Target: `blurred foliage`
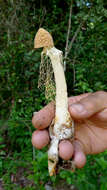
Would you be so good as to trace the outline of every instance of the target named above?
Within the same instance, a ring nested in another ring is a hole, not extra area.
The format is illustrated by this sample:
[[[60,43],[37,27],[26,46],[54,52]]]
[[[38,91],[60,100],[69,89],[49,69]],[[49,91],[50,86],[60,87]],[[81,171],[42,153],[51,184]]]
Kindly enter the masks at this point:
[[[0,177],[2,181],[4,189],[8,190],[13,189],[17,190],[24,189],[34,190],[34,185],[39,189],[44,189],[44,184],[50,181],[55,186],[60,180],[64,179],[69,184],[74,184],[78,190],[88,189],[95,190],[99,189],[103,190],[107,190],[107,152],[94,156],[89,156],[86,166],[82,169],[78,170],[74,173],[65,171],[61,171],[58,176],[50,178],[48,175],[47,164],[47,156],[44,152],[46,150],[39,151],[32,149],[31,140],[31,136],[33,129],[31,123],[32,113],[42,108],[46,103],[44,93],[37,89],[40,60],[40,50],[33,50],[33,39],[39,27],[42,27],[48,30],[53,36],[56,47],[64,51],[66,42],[68,23],[69,16],[70,0],[51,0],[53,1],[45,0],[0,0]],[[80,24],[81,24],[80,30],[74,42],[67,59],[66,77],[68,84],[68,91],[69,95],[75,95],[87,92],[93,92],[99,90],[107,90],[107,61],[106,42],[107,18],[106,1],[100,0],[78,0],[73,2],[73,10],[71,23],[70,42]],[[12,174],[17,175],[19,167],[24,168],[23,176],[34,182],[27,185],[16,184],[15,180],[12,180]]]

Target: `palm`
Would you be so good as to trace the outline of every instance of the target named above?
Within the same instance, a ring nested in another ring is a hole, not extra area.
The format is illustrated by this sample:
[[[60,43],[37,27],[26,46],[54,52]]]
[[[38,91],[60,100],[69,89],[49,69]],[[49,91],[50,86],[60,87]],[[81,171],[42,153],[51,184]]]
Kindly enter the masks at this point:
[[[75,122],[75,139],[79,141],[84,147],[85,153],[88,154],[94,154],[99,153],[103,151],[107,148],[107,123],[95,117],[92,117],[89,119],[78,121]]]

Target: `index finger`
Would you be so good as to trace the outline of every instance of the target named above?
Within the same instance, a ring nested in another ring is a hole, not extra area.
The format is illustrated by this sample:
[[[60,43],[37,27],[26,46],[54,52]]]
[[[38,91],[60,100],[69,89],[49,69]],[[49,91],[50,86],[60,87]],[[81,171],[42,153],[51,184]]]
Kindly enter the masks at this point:
[[[52,102],[50,103],[34,115],[32,119],[32,123],[35,128],[39,129],[43,129],[48,127],[52,121],[55,116],[55,106],[54,102]],[[69,106],[73,103],[75,103],[81,99],[89,95],[89,93],[85,93],[87,94],[83,94],[78,96],[70,97],[68,100]]]
[[[55,115],[55,106],[54,102],[51,102],[38,112],[35,112],[37,113],[33,116],[32,121],[33,126],[38,129],[43,129],[49,126]]]

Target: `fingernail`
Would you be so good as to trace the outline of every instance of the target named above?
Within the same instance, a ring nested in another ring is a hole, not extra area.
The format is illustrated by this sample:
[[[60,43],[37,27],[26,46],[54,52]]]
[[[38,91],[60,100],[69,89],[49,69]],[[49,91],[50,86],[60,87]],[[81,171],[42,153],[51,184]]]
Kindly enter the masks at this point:
[[[74,112],[76,112],[80,114],[84,114],[88,112],[85,110],[83,105],[78,103],[77,105],[76,103],[71,105],[71,110]]]

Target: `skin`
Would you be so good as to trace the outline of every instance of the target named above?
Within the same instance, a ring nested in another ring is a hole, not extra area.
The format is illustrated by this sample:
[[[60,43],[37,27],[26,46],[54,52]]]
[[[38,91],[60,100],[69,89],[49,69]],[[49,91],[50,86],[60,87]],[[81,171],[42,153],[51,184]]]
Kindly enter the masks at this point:
[[[60,142],[59,147],[59,156],[66,160],[72,158],[72,155],[75,164],[77,168],[81,168],[85,165],[86,161],[86,155],[89,154],[97,154],[107,149],[107,92],[101,91],[97,91],[99,92],[92,93],[88,93],[73,97],[70,97],[68,101],[69,101],[69,111],[71,115],[75,122],[75,134],[74,141],[71,145],[71,142],[66,140]],[[54,109],[54,103],[52,102],[46,106],[41,110],[34,115],[32,119],[32,122],[35,128],[42,134],[44,133],[44,129],[46,131],[45,135],[39,136],[38,132],[34,132],[32,136],[34,140],[35,139],[38,138],[38,143],[36,140],[32,141],[33,146],[37,147],[37,144],[39,144],[39,149],[40,149],[45,145],[49,143],[49,136],[47,128],[50,124],[54,116],[55,107]],[[41,143],[42,137],[44,140],[44,145]],[[43,129],[43,133],[42,132]]]

